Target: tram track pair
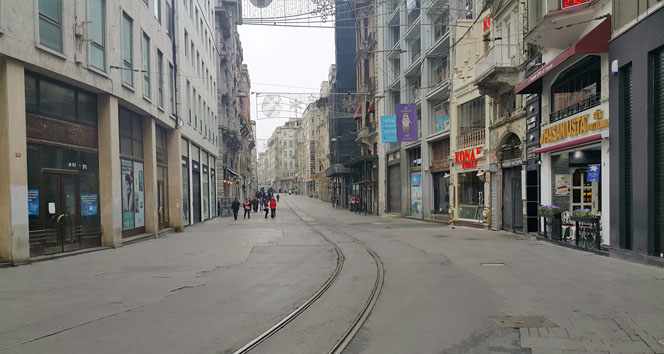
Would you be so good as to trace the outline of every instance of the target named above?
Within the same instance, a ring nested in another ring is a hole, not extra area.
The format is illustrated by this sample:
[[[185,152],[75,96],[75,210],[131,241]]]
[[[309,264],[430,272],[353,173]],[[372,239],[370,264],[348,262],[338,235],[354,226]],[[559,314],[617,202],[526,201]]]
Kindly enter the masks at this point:
[[[295,209],[301,210],[292,206],[286,201],[288,208],[304,223],[316,234],[333,246],[337,255],[337,263],[335,269],[324,283],[313,295],[297,308],[269,329],[233,353],[236,354],[243,354],[248,353],[270,337],[275,334],[300,315],[325,293],[338,278],[343,268],[345,257],[339,245],[326,236],[312,225],[305,221],[301,214],[295,211]],[[327,354],[340,354],[350,343],[369,316],[380,294],[384,280],[384,268],[381,260],[374,250],[355,237],[337,229],[333,225],[314,219],[315,220],[329,230],[338,234],[349,238],[363,247],[372,257],[376,266],[376,278],[373,287],[365,304],[348,329]]]

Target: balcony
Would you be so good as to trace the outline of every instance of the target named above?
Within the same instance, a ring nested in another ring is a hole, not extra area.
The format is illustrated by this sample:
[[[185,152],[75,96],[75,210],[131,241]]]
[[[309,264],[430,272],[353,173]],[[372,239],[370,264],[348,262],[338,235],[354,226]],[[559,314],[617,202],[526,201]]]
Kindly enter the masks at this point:
[[[495,44],[475,62],[475,83],[483,94],[487,94],[493,97],[501,86],[515,86],[520,83],[519,71],[520,73],[519,63],[518,46],[514,44]]]
[[[471,147],[483,145],[485,144],[485,129],[479,129],[481,130],[476,130],[469,133],[463,135],[457,136],[457,144],[456,149],[459,150]]]
[[[372,148],[377,141],[377,132],[373,124],[368,126],[364,126],[359,129],[355,140],[356,143],[364,145],[369,148]]]
[[[566,107],[561,109],[549,114],[550,123],[557,121],[599,105],[601,100],[601,93],[596,93],[585,97],[581,100]]]

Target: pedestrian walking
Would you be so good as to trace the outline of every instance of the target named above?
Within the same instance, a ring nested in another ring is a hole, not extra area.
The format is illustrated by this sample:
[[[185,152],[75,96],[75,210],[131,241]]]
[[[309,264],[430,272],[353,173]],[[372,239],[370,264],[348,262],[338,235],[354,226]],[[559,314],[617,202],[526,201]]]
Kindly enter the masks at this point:
[[[256,213],[258,211],[259,203],[258,199],[255,197],[254,197],[251,203],[253,208],[254,213]]]
[[[251,205],[248,199],[245,199],[243,206],[244,208],[244,217],[242,218],[246,219],[246,218],[250,219],[251,207]]]
[[[240,203],[236,197],[232,203],[231,205],[232,211],[233,209],[234,220],[237,220],[237,218],[240,206]]]
[[[277,194],[276,199],[276,200],[278,203],[280,198],[279,194]]]
[[[269,201],[266,199],[265,198],[263,205],[264,210],[265,214],[265,218],[269,217],[268,216],[269,210],[270,210],[269,205]]]
[[[277,201],[274,200],[276,199],[271,199],[270,203],[271,217],[273,220],[276,216]],[[277,197],[278,199],[278,194]]]

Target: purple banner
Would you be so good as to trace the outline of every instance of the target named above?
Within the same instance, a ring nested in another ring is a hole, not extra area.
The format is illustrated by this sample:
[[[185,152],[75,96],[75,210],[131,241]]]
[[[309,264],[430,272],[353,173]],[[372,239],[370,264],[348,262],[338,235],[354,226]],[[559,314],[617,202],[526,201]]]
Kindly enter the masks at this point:
[[[418,140],[418,123],[417,108],[416,104],[396,104],[397,132],[397,142],[409,142]]]

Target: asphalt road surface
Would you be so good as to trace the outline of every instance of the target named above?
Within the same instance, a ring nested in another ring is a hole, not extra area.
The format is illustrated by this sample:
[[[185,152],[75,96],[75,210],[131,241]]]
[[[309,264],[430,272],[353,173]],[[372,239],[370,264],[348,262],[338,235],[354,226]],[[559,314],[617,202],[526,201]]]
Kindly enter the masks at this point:
[[[510,233],[461,228],[401,218],[357,215],[304,196],[281,196],[276,219],[265,219],[260,212],[249,219],[218,218],[157,239],[127,246],[9,268],[0,268],[0,353],[234,353],[249,344],[250,353],[400,353],[664,353],[664,287],[664,271],[546,243]]]

